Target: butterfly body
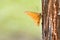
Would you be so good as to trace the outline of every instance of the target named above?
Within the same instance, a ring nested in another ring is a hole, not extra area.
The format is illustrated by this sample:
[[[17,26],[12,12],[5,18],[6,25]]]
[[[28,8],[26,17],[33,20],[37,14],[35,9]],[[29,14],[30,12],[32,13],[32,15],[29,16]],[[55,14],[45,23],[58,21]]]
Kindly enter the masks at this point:
[[[34,12],[30,12],[26,11],[25,13],[31,17],[35,22],[38,26],[40,24],[41,14],[39,13]]]

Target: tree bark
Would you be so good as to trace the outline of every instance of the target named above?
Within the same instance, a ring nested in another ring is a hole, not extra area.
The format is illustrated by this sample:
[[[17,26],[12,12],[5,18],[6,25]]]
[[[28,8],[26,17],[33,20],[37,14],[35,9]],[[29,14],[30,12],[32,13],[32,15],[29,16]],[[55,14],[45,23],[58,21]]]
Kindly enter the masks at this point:
[[[43,40],[57,40],[57,20],[58,8],[58,0],[43,0],[42,3],[42,36]]]

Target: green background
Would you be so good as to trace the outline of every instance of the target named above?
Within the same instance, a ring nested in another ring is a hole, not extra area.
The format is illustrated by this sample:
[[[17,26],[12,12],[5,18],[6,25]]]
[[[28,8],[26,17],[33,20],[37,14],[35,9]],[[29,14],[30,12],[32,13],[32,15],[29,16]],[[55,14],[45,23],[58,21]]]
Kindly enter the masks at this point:
[[[38,12],[41,13],[42,12],[41,9],[42,9],[41,4],[41,0],[0,0],[0,33],[2,34],[14,32],[24,31],[30,33],[38,35],[41,35],[42,33],[42,27],[41,24],[38,28],[37,24],[36,26],[33,20],[23,12],[28,11]]]

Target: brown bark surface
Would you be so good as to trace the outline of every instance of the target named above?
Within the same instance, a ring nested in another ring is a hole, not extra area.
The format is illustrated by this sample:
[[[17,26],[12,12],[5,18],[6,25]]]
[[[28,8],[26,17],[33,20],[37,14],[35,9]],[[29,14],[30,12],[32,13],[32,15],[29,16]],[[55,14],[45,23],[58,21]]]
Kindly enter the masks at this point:
[[[60,15],[58,15],[57,22],[58,25],[57,26],[58,38],[58,40],[60,40]]]
[[[57,20],[58,8],[58,0],[43,0],[42,3],[42,24],[43,22],[42,26],[42,30],[43,32],[42,31],[43,35],[43,40],[58,40],[57,37]]]

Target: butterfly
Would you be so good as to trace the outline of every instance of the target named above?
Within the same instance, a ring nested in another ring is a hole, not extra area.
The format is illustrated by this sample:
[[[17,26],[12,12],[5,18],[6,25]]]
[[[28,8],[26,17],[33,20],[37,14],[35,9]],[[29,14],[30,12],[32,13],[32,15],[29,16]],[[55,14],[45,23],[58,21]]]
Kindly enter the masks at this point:
[[[26,11],[25,13],[31,17],[38,26],[39,26],[40,22],[42,15],[41,17],[41,13],[34,12]]]

